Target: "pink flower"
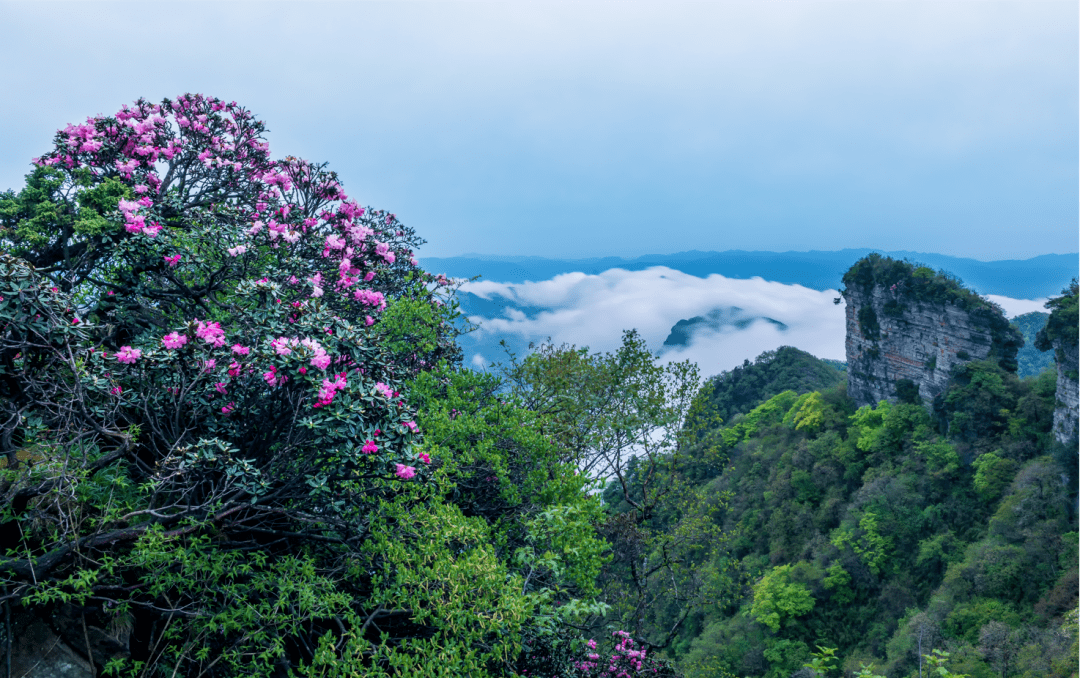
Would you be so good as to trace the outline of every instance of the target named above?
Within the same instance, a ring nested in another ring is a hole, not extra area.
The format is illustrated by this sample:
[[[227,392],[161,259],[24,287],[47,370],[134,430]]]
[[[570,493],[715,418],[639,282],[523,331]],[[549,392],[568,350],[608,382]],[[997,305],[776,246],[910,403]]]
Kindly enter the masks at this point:
[[[375,390],[379,392],[384,397],[388,399],[392,398],[392,392],[390,388],[385,384],[381,382],[377,382],[375,386]]]
[[[111,395],[118,396],[122,394],[123,390],[120,386],[114,386],[110,391]]]
[[[234,410],[235,402],[231,402],[221,408],[221,412],[226,415],[230,414]]]
[[[239,344],[233,344],[232,349],[233,353],[240,355],[249,355],[251,348],[243,346]]]
[[[365,316],[365,324],[366,326],[370,326],[374,324],[374,321],[371,316]]]
[[[421,452],[418,456],[421,461],[426,464],[430,464],[431,460],[429,454],[425,452]]]
[[[369,454],[377,452],[379,448],[378,447],[373,440],[367,440],[361,450],[363,454]]]
[[[216,359],[210,359],[205,361],[204,366],[204,371],[209,372],[213,370],[216,366]]]
[[[149,190],[147,186],[139,184],[141,185],[135,185],[134,189],[135,193],[140,195],[144,194]]]
[[[229,248],[225,251],[232,257],[236,257],[246,252],[247,250],[247,245],[239,245],[233,248]]]
[[[407,421],[409,422],[404,422],[404,426],[413,433],[418,433],[418,427],[415,421]]]
[[[175,267],[181,259],[181,255],[177,254],[172,257],[164,257],[165,262],[171,267]]]
[[[365,274],[364,278],[363,278],[365,282],[369,282],[373,280],[375,278],[376,274],[374,271],[370,271]]]
[[[415,468],[411,466],[408,466],[398,463],[395,472],[398,477],[405,480],[413,478],[415,475]]]
[[[354,298],[364,305],[377,307],[379,311],[385,309],[387,305],[383,293],[365,289],[360,290],[355,290],[353,294]]]
[[[277,354],[283,356],[289,356],[293,351],[289,348],[290,340],[284,337],[280,337],[272,341],[271,344]]]
[[[240,364],[236,362],[232,362],[229,366],[228,371],[229,376],[234,377],[238,376],[240,371]]]
[[[141,356],[141,351],[128,346],[123,346],[116,355],[117,360],[121,363],[126,364],[134,364]]]
[[[224,332],[219,323],[207,323],[198,321],[196,336],[212,346],[219,348],[225,345]]]
[[[72,324],[79,324],[81,321],[77,316],[75,317],[73,317]]]
[[[215,384],[215,389],[218,393],[222,394],[226,394],[227,392],[226,386],[224,382],[219,382]]]
[[[164,346],[168,349],[176,349],[185,345],[188,340],[187,336],[174,331],[162,338]]]

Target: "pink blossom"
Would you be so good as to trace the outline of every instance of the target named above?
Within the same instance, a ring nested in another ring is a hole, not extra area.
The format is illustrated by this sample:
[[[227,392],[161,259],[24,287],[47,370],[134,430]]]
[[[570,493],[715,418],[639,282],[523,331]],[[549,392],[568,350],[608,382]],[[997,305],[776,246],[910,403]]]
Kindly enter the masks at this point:
[[[271,386],[277,386],[285,383],[289,379],[285,374],[279,375],[277,373],[277,368],[271,365],[269,370],[263,374],[263,379]]]
[[[79,324],[81,321],[77,316],[72,318],[72,324]]]
[[[407,466],[403,464],[397,463],[395,472],[398,477],[405,480],[413,478],[415,475],[415,468],[411,466]]]
[[[418,456],[421,461],[426,464],[430,464],[431,460],[429,454],[425,452],[421,452]]]
[[[234,410],[235,402],[231,402],[221,408],[221,412],[226,415],[230,414]]]
[[[365,275],[363,279],[365,282],[370,282],[376,277],[376,273],[374,271],[370,271],[365,274]]]
[[[123,346],[116,355],[117,360],[121,363],[126,364],[134,364],[141,356],[141,351],[128,346]]]
[[[279,337],[271,342],[271,345],[277,354],[283,356],[289,356],[293,351],[289,348],[290,340],[284,337]],[[295,343],[295,339],[291,341]]]
[[[204,371],[209,372],[213,370],[216,366],[216,360],[212,358],[204,361]]]
[[[366,326],[370,326],[374,324],[374,321],[371,316],[365,316],[365,324]]]
[[[202,339],[207,343],[217,348],[219,348],[225,345],[224,332],[219,322],[209,323],[198,321],[196,336]]]
[[[175,267],[181,259],[181,255],[177,254],[172,257],[164,257],[165,262],[171,267]]]
[[[232,257],[236,257],[243,254],[247,251],[247,245],[239,245],[232,248],[227,248],[227,253]]]
[[[353,296],[362,304],[366,306],[373,306],[378,308],[378,310],[382,310],[386,308],[385,296],[380,292],[364,289],[359,290],[355,290]]]
[[[168,349],[176,349],[185,345],[188,340],[187,336],[174,331],[162,338],[164,346]]]
[[[377,382],[375,385],[375,390],[379,392],[384,397],[388,399],[392,398],[392,392],[390,388],[385,384],[381,382]]]
[[[219,382],[215,384],[215,390],[220,394],[227,394],[227,390],[225,386],[226,386],[224,382]]]
[[[419,429],[415,421],[408,421],[403,424],[407,429],[413,433],[417,433]]]
[[[234,344],[232,347],[232,352],[238,355],[247,355],[250,353],[251,349],[248,347],[243,346],[239,344]]]
[[[145,194],[150,189],[145,185],[140,184],[133,187],[136,194],[141,194],[139,195]]]
[[[237,362],[233,362],[229,364],[228,372],[229,376],[234,377],[239,375],[241,365]]]
[[[123,391],[122,387],[118,386],[114,386],[110,391],[111,395],[117,396],[121,395]]]

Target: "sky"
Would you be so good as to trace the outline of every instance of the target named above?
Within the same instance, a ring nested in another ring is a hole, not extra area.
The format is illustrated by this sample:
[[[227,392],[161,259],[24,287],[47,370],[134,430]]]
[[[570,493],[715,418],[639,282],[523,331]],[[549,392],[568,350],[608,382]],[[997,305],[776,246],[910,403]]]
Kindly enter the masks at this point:
[[[199,91],[239,102],[269,124],[272,153],[330,162],[350,193],[366,204],[392,211],[428,241],[420,256],[452,256],[467,253],[556,257],[629,256],[690,250],[832,250],[855,247],[932,252],[990,260],[1076,252],[1078,247],[1078,91],[1080,48],[1076,2],[580,2],[96,3],[0,2],[0,190],[20,187],[30,159],[48,149],[54,130],[132,101]]]

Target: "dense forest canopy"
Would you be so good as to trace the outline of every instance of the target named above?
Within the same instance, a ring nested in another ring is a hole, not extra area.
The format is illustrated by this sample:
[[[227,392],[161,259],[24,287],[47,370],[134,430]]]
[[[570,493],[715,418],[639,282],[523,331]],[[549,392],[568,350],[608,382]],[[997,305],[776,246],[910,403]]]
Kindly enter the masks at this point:
[[[0,650],[5,678],[65,666],[77,676],[505,676],[617,678],[635,676],[1075,676],[1077,658],[1077,446],[1055,441],[1056,374],[1042,369],[1022,378],[999,358],[962,364],[935,405],[887,402],[856,408],[838,366],[787,346],[704,381],[693,363],[663,363],[633,330],[612,353],[547,343],[486,373],[464,369],[455,339],[467,329],[454,299],[457,282],[421,270],[413,257],[422,240],[392,214],[358,204],[326,165],[270,156],[263,124],[242,106],[197,94],[153,103],[145,100],[59,131],[18,192],[0,193]],[[952,303],[999,318],[998,310],[943,274],[870,256],[848,271],[846,286],[896,285],[911,303]],[[1049,303],[1049,320],[1033,330],[1043,351],[1076,344],[1076,285]]]

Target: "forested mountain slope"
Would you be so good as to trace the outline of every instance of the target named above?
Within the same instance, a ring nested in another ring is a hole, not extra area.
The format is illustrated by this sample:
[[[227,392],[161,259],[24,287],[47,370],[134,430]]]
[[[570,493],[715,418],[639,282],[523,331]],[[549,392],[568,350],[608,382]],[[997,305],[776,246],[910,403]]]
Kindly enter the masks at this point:
[[[712,382],[700,393],[698,423],[724,411],[722,425],[701,424],[698,442],[678,469],[702,497],[726,504],[726,510],[713,513],[724,543],[693,565],[714,575],[715,597],[686,617],[666,650],[689,676],[738,675],[777,678],[802,672],[816,646],[836,647],[840,665],[831,675],[850,675],[864,662],[889,677],[926,675],[924,656],[934,649],[950,652],[950,670],[975,676],[1070,676],[1076,674],[1077,538],[1077,444],[1060,445],[1051,434],[1056,388],[1054,372],[1021,379],[992,360],[960,364],[935,409],[920,403],[883,404],[856,408],[839,379],[809,392],[806,374],[827,375],[832,366],[781,349]],[[657,604],[651,611],[644,635],[672,627],[676,611]],[[685,507],[670,507],[656,521],[686,521]],[[613,493],[608,494],[610,512],[623,508]]]

